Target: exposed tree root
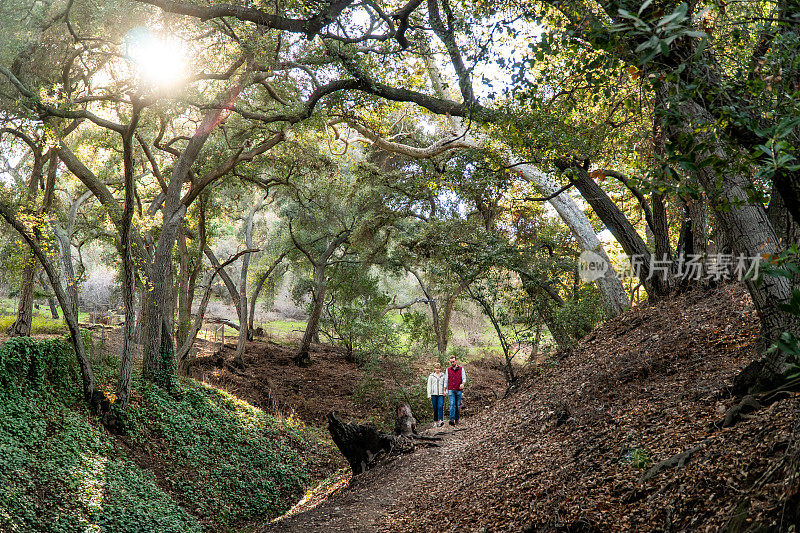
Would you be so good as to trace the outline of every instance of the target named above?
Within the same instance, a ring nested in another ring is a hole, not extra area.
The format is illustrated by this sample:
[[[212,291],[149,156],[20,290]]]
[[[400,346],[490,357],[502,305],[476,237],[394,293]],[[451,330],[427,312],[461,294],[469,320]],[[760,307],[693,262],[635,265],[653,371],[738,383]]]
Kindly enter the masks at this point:
[[[703,441],[694,447],[672,456],[654,465],[650,468],[640,477],[635,486],[624,498],[625,503],[632,503],[641,499],[647,494],[648,490],[642,486],[662,472],[674,468],[682,468],[691,458],[696,453],[702,449],[706,441]],[[656,494],[662,490],[672,482],[668,482],[667,484],[658,489],[655,493]]]
[[[800,392],[800,377],[796,377],[771,390],[756,396],[752,395],[747,395],[743,397],[739,403],[729,408],[723,417],[712,424],[713,428],[722,428],[731,427],[751,413],[761,409],[781,400],[789,397],[793,393]]]
[[[637,484],[641,485],[665,470],[675,467],[682,468],[690,458],[697,452],[702,449],[702,444],[675,455],[654,465],[643,474],[638,481]]]

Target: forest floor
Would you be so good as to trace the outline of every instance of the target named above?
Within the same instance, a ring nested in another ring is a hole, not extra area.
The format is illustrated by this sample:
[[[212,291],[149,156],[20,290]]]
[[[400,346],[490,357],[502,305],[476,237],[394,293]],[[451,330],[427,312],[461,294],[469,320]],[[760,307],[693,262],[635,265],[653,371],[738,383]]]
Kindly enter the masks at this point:
[[[734,375],[756,355],[754,344],[760,325],[743,286],[732,284],[711,290],[686,293],[653,307],[643,304],[599,327],[564,358],[530,369],[514,393],[489,408],[469,415],[455,433],[446,425],[443,444],[391,460],[349,481],[344,477],[325,484],[322,497],[311,497],[289,516],[265,526],[261,531],[737,531],[753,530],[788,531],[795,525],[800,492],[798,477],[800,398],[796,395],[750,415],[734,427],[718,430],[712,426],[736,400],[727,391]],[[690,450],[688,458],[670,466],[661,462]]]
[[[228,392],[268,412],[285,416],[295,416],[307,424],[324,425],[325,416],[334,409],[347,420],[382,422],[388,417],[393,423],[394,400],[415,404],[422,413],[414,412],[417,417],[429,416],[429,403],[425,397],[424,386],[432,361],[401,362],[390,358],[382,358],[369,368],[364,368],[346,359],[344,350],[325,344],[312,344],[310,352],[312,365],[306,368],[298,368],[293,361],[296,351],[296,347],[260,338],[248,343],[244,359],[245,365],[241,368],[234,363],[235,344],[227,344],[213,356],[198,358],[193,366],[192,377]],[[471,384],[470,400],[464,403],[464,416],[473,416],[486,409],[504,394],[505,384],[498,360],[490,357],[467,364]]]

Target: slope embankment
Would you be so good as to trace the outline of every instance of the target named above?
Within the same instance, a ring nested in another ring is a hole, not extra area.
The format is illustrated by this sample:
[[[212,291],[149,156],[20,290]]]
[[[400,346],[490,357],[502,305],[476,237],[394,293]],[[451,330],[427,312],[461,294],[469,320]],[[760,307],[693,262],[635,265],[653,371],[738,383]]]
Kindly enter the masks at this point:
[[[360,531],[698,531],[788,530],[798,517],[798,445],[796,433],[800,400],[794,396],[754,413],[734,427],[718,430],[712,426],[735,401],[727,391],[734,375],[756,356],[754,343],[760,326],[748,295],[741,285],[726,285],[712,290],[688,292],[656,306],[641,305],[602,325],[563,359],[531,369],[515,392],[489,410],[467,420],[463,431],[446,435],[442,447],[422,451],[378,468],[314,509],[267,528],[279,531],[336,529]]]

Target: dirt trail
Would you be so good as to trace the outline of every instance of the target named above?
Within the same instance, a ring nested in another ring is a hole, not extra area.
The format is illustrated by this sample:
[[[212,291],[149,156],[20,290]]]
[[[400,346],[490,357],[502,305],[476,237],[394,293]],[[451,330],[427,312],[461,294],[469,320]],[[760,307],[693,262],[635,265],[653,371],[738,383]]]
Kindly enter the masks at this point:
[[[790,531],[790,524],[800,524],[800,482],[796,475],[800,455],[800,393],[753,414],[732,428],[714,430],[712,425],[736,400],[725,390],[739,370],[757,355],[755,344],[760,324],[744,287],[732,283],[709,290],[681,294],[656,306],[642,305],[600,326],[563,359],[528,369],[514,393],[464,420],[464,431],[448,432],[440,448],[424,449],[379,466],[352,480],[350,485],[313,508],[259,529],[265,532],[311,531],[418,532],[441,531],[523,531],[530,532],[577,531]],[[690,460],[645,479],[644,471],[692,448],[696,450]]]
[[[267,525],[258,533],[303,532],[374,532],[380,530],[385,524],[388,508],[405,500],[416,500],[431,486],[431,480],[447,474],[448,469],[457,459],[470,441],[470,433],[475,427],[467,420],[455,429],[449,426],[427,430],[422,434],[443,437],[438,447],[422,448],[411,454],[401,456],[378,466],[353,479],[348,487],[311,509]]]

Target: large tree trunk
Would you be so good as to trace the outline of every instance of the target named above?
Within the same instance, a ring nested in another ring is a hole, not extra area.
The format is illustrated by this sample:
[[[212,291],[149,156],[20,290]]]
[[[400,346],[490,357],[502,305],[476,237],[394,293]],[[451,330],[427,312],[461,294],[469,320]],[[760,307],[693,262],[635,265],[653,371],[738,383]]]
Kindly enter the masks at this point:
[[[210,298],[211,290],[214,278],[219,273],[224,272],[224,267],[233,262],[241,255],[249,252],[245,251],[236,254],[220,265],[211,253],[214,270],[207,276],[204,293],[198,308],[198,311],[183,343],[179,345],[176,355],[178,370],[181,375],[187,375],[192,361],[190,357],[191,350],[197,335],[202,326],[205,312]]]
[[[513,385],[516,379],[511,359],[513,355],[510,353],[511,347],[491,304],[483,295],[474,292],[470,290],[469,293],[473,300],[478,303],[494,328],[502,349],[504,356],[504,362],[501,366],[508,387]]]
[[[71,204],[66,223],[63,227],[54,223],[54,232],[58,241],[63,275],[64,290],[72,314],[77,317],[79,313],[79,304],[77,286],[77,281],[73,264],[72,259],[71,239],[74,232],[78,211],[83,203],[91,196],[91,191],[86,191],[75,200]]]
[[[172,254],[179,227],[183,224],[188,204],[209,185],[234,168],[239,161],[249,160],[270,149],[285,138],[282,132],[277,134],[252,149],[229,158],[226,162],[209,172],[182,198],[181,193],[190,171],[209,135],[219,123],[224,107],[215,107],[206,114],[175,163],[163,201],[162,212],[163,224],[148,275],[154,293],[149,300],[143,369],[144,376],[162,387],[172,388],[176,371],[175,350],[172,335],[171,313],[174,304],[173,293],[173,275]],[[225,97],[229,101],[237,95],[242,83],[237,83]],[[238,318],[246,331],[246,314]]]
[[[190,288],[190,280],[191,276],[190,267],[190,255],[187,248],[185,231],[182,224],[179,229],[177,242],[180,260],[179,261],[178,298],[177,317],[176,340],[178,346],[182,345],[186,339],[188,331],[191,326],[191,314],[192,298],[193,292]]]
[[[688,197],[682,198],[684,213],[684,220],[682,224],[678,247],[678,253],[683,255],[684,261],[688,261],[692,255],[702,257],[706,254],[708,245],[707,230],[707,202],[704,195],[699,198],[694,198]]]
[[[550,203],[571,231],[581,249],[597,255],[605,263],[605,275],[595,281],[601,292],[605,309],[610,317],[616,316],[629,307],[630,302],[620,279],[616,274],[608,256],[592,227],[590,221],[568,193],[562,192],[551,199]],[[504,162],[520,172],[524,179],[531,183],[542,193],[549,196],[558,192],[561,187],[552,177],[531,164],[522,163],[509,152],[504,154]]]
[[[205,313],[210,297],[215,272],[208,276],[205,285],[205,290],[198,307],[198,311],[191,326],[188,331],[183,343],[178,345],[179,347],[176,356],[178,371],[179,375],[188,376],[191,365],[193,361],[192,349],[198,333],[202,327]]]
[[[672,251],[670,245],[669,227],[666,202],[667,200],[666,195],[654,192],[651,196],[653,227],[655,257],[664,260],[672,261]]]
[[[41,247],[28,228],[16,218],[16,214],[4,204],[0,202],[0,214],[19,234],[26,242],[44,269],[53,288],[62,310],[70,335],[70,340],[76,355],[80,369],[85,399],[95,410],[99,410],[102,395],[98,393],[91,363],[87,357],[78,324],[78,317],[70,303],[61,285],[57,270],[50,262],[46,252]]]
[[[35,255],[31,250],[25,252],[26,257],[20,283],[17,315],[15,321],[10,327],[8,332],[11,337],[22,336],[30,336],[33,316],[34,284],[38,268]],[[27,192],[28,201],[32,202],[35,197],[44,169],[45,158],[38,147],[32,145],[33,155],[33,165],[28,183]]]
[[[51,319],[58,320],[60,317],[58,311],[58,307],[57,300],[53,297],[48,297],[48,304],[51,314]]]
[[[444,311],[440,313],[439,303],[438,299],[434,296],[432,288],[426,285],[422,278],[421,274],[412,269],[408,269],[417,280],[430,308],[434,332],[436,339],[438,352],[443,355],[446,353],[449,342],[450,324],[454,305],[460,295],[467,286],[466,282],[460,283],[458,287],[454,290],[453,294],[447,295],[444,301]]]
[[[37,268],[35,256],[32,252],[27,252],[21,279],[19,292],[18,307],[16,319],[9,329],[9,336],[13,337],[20,336],[30,336],[32,327],[34,282]]]
[[[340,246],[347,242],[350,234],[350,230],[344,230],[334,237],[325,249],[316,259],[312,259],[308,252],[303,250],[302,246],[293,236],[290,224],[290,235],[295,245],[311,260],[314,271],[314,283],[312,307],[312,311],[307,324],[306,329],[295,357],[295,363],[299,366],[308,366],[311,362],[309,351],[310,343],[317,339],[319,320],[322,313],[327,292],[327,281],[325,273],[331,257]]]
[[[225,269],[225,265],[230,264],[230,260],[221,264],[212,250],[207,245],[205,249],[206,256],[225,284],[236,308],[236,314],[239,321],[239,337],[236,347],[236,360],[239,365],[244,365],[244,350],[247,340],[247,300],[237,288],[233,280]],[[237,259],[241,254],[246,258],[253,252],[258,250],[248,248],[245,250],[235,255]],[[246,276],[246,267],[242,272]]]
[[[249,301],[248,324],[248,328],[252,331],[254,331],[254,319],[259,295],[265,283],[272,271],[272,267],[271,269],[260,274],[256,281],[252,296]]]
[[[60,318],[58,311],[58,303],[54,296],[48,296],[47,298],[48,306],[50,310],[52,319],[56,320]],[[45,274],[41,270],[38,273],[38,280],[41,286],[46,290],[50,286]]]
[[[182,346],[190,335],[189,331],[192,326],[192,310],[198,277],[203,269],[203,257],[207,239],[205,209],[207,195],[202,195],[198,204],[198,222],[197,251],[194,257],[190,256],[186,243],[187,233],[186,224],[181,225],[178,240],[181,260],[180,265],[181,277],[179,282],[178,313],[177,346]],[[178,363],[180,368],[180,357]]]
[[[774,228],[777,236],[779,240],[781,249],[785,250],[800,241],[800,224],[797,223],[785,204],[784,197],[777,191],[777,186],[773,185],[772,194],[770,202],[767,211],[768,217]]]
[[[122,287],[125,318],[122,334],[122,350],[120,362],[117,393],[120,404],[123,408],[127,407],[130,395],[131,385],[131,377],[136,343],[135,338],[135,317],[136,311],[135,294],[137,270],[132,249],[132,224],[135,206],[135,186],[133,172],[134,163],[132,141],[134,132],[137,126],[139,114],[139,109],[134,107],[133,118],[122,137],[123,145],[123,165],[125,192],[125,197],[119,245],[119,251],[122,258]]]
[[[37,148],[34,148],[34,163],[31,178],[28,185],[28,197],[29,201],[35,198],[38,186],[43,177],[44,165],[48,164],[47,174],[44,183],[44,193],[41,206],[36,210],[40,216],[46,215],[51,209],[55,188],[55,183],[58,165],[57,150],[51,149],[43,157]],[[17,319],[11,328],[10,336],[29,336],[31,332],[33,316],[34,284],[39,269],[35,253],[31,250],[30,255],[23,272]],[[34,238],[39,238],[39,228],[33,228]]]
[[[413,270],[408,270],[415,276],[426,299],[431,313],[433,328],[437,343],[437,350],[443,356],[446,352],[449,334],[449,330],[443,332],[440,318],[437,299],[433,297],[429,287],[425,285],[420,274]]]
[[[597,183],[593,180],[588,171],[581,168],[571,167],[575,172],[573,182],[584,198],[620,244],[627,255],[638,260],[641,266],[640,280],[651,298],[660,298],[666,296],[669,292],[669,280],[671,268],[669,259],[657,258],[658,264],[654,263],[654,259],[644,241],[627,218]],[[667,224],[664,219],[658,226]],[[660,216],[666,217],[665,210]],[[663,241],[663,234],[658,238]],[[661,248],[665,247],[662,241]],[[664,233],[663,228],[659,233]],[[657,214],[653,213],[654,219]]]
[[[248,252],[243,255],[240,276],[239,298],[237,312],[239,319],[239,335],[235,355],[235,360],[240,366],[244,366],[244,355],[247,341],[252,339],[252,332],[248,320],[247,280],[251,253]],[[253,205],[249,211],[245,220],[245,240],[247,249],[253,249],[253,224],[255,215],[262,206],[264,199],[263,194],[258,194]]]
[[[774,190],[780,194],[783,202],[788,212],[792,217],[795,224],[800,225],[800,172],[796,171],[790,171],[784,168],[780,168],[773,179],[774,183]]]
[[[248,302],[246,294],[246,274],[248,259],[249,254],[246,254],[243,263],[242,272],[244,275],[240,283],[240,298],[238,305],[237,313],[239,317],[239,332],[235,354],[235,361],[240,366],[244,366],[244,355],[247,341],[253,337],[248,326],[247,319],[247,308]]]
[[[775,255],[782,251],[778,236],[762,205],[747,203],[749,185],[749,179],[735,169],[720,176],[714,165],[703,167],[698,163],[712,156],[720,161],[729,161],[728,155],[720,142],[709,134],[697,135],[689,122],[684,125],[673,127],[670,133],[685,153],[694,153],[698,160],[696,165],[702,169],[695,175],[706,191],[720,227],[731,244],[734,254],[758,260],[763,256]],[[781,334],[788,331],[800,337],[800,319],[779,308],[790,299],[792,289],[790,280],[783,277],[763,276],[759,283],[752,278],[745,281],[761,321],[760,346],[763,351],[778,340]],[[744,370],[737,380],[737,387],[753,390],[769,390],[781,382],[790,367],[790,355],[780,350],[775,350]],[[705,123],[706,113],[700,105],[691,102],[684,105],[683,114],[689,119],[699,119]],[[714,148],[712,152],[695,149],[701,140]]]
[[[437,333],[438,344],[440,353],[444,354],[447,350],[449,342],[450,324],[452,317],[454,306],[458,298],[467,286],[467,282],[461,282],[452,294],[447,297],[441,319],[439,322],[439,329]]]
[[[172,253],[177,237],[178,229],[183,223],[186,212],[186,207],[181,198],[182,189],[190,171],[209,135],[217,123],[219,111],[207,113],[175,163],[165,195],[162,211],[163,226],[154,252],[153,261],[147,273],[151,291],[148,303],[144,351],[143,374],[146,378],[167,389],[173,389],[176,366],[170,320],[171,303],[169,299],[173,291],[172,274],[173,270]]]

